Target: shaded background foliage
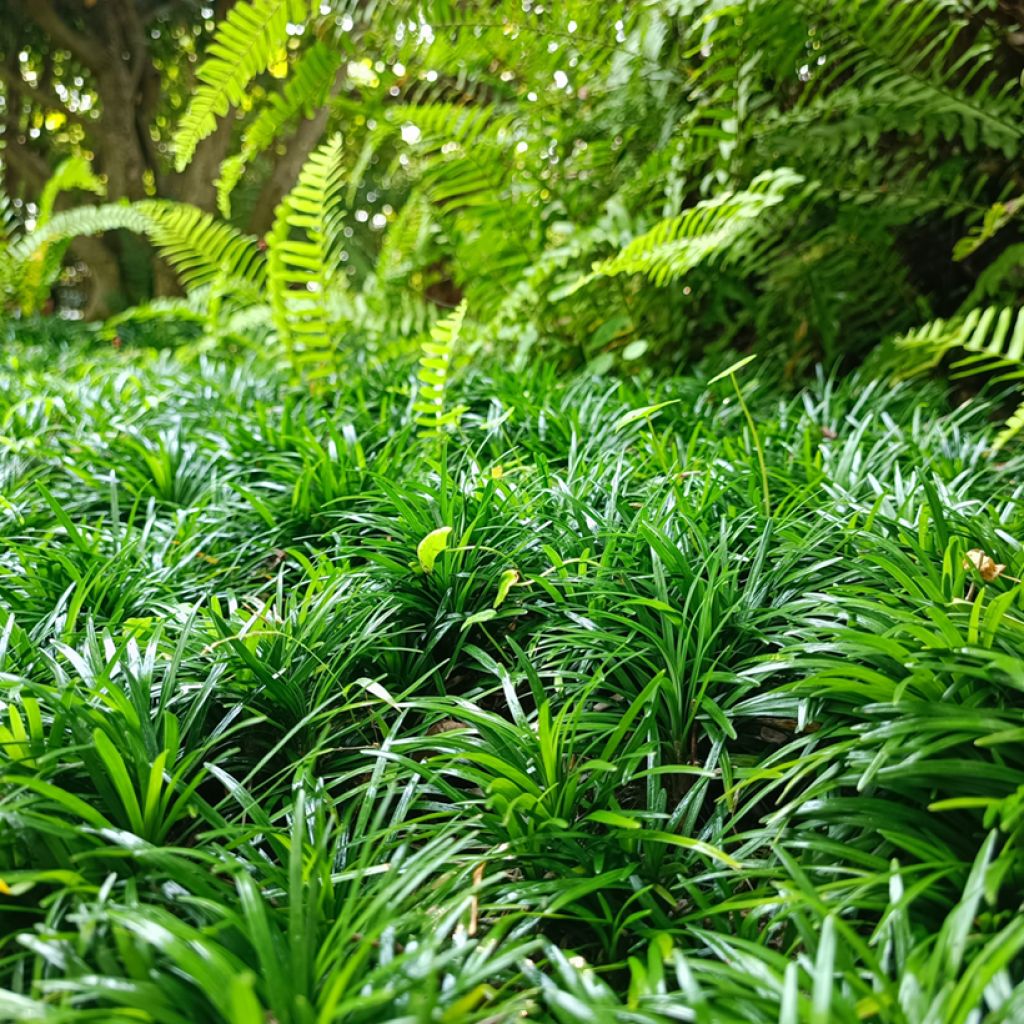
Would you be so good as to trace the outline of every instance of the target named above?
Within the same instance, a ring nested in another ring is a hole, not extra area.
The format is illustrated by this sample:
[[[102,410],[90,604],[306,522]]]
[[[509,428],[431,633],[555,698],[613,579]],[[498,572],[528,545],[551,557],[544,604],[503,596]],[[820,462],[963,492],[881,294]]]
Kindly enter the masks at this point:
[[[863,353],[881,338],[983,305],[1017,305],[1021,291],[1019,209],[1023,52],[1018,5],[984,0],[897,4],[874,0],[838,5],[816,0],[681,0],[596,6],[582,3],[336,3],[267,2],[218,8],[126,4],[130,8],[25,5],[34,36],[6,72],[8,180],[18,193],[37,194],[38,181],[18,169],[71,150],[96,152],[111,198],[154,194],[214,210],[213,168],[219,165],[219,212],[256,236],[271,228],[274,202],[297,181],[299,167],[326,129],[339,139],[316,193],[335,235],[316,241],[333,310],[325,350],[337,350],[346,325],[374,311],[392,335],[419,331],[435,303],[452,308],[463,294],[490,336],[508,347],[540,344],[589,361],[660,354],[674,360],[730,343],[775,346],[798,362]],[[85,79],[96,115],[39,103],[71,74]],[[146,43],[131,59],[111,62],[118,36],[89,40],[105,16]],[[138,104],[119,101],[113,79],[146,84]],[[116,156],[127,110],[138,157]],[[71,119],[61,132],[44,130],[54,113]]]

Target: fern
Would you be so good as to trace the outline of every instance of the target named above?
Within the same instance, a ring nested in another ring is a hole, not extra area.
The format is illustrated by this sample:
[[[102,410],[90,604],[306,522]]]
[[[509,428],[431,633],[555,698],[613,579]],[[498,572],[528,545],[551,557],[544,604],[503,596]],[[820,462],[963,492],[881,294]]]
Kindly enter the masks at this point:
[[[1014,219],[1024,205],[1024,196],[1019,196],[1005,202],[998,202],[989,207],[984,213],[982,223],[964,237],[958,241],[953,251],[954,260],[962,261],[973,255],[985,244],[993,238]]]
[[[387,110],[387,122],[378,132],[379,138],[411,126],[419,133],[409,174],[415,183],[414,193],[419,201],[425,200],[436,212],[453,248],[457,279],[482,316],[492,315],[536,254],[536,215],[523,195],[515,192],[538,192],[537,186],[514,185],[511,173],[517,138],[516,117],[490,106],[468,107],[453,103],[434,103],[424,106],[401,106]]]
[[[304,166],[295,187],[278,206],[273,227],[268,236],[268,264],[271,306],[278,332],[297,362],[322,362],[328,357],[331,331],[327,305],[327,291],[337,280],[335,269],[338,213],[344,180],[343,149],[340,136],[336,136],[311,155]]]
[[[897,6],[885,0],[854,0],[838,6],[825,0],[803,0],[806,11],[846,38],[830,53],[823,73],[811,78],[806,94],[810,97],[836,87],[849,88],[848,76],[855,71],[861,88],[867,79],[877,81],[898,72],[908,104],[924,117],[948,115],[959,120],[959,136],[970,151],[982,143],[1012,155],[1024,137],[1024,127],[1019,120],[1019,101],[1013,84],[990,73],[991,61],[998,39],[972,39],[976,30],[962,13],[964,5],[946,0],[906,0]]]
[[[619,254],[595,264],[591,273],[579,282],[580,286],[596,278],[628,274],[642,274],[658,285],[663,285],[680,277],[698,265],[714,257],[735,260],[758,251],[754,242],[763,232],[763,216],[768,209],[783,202],[790,190],[803,183],[804,178],[788,169],[784,168],[758,175],[747,190],[723,194],[713,199],[700,202],[682,214],[665,219],[633,240]]]
[[[24,263],[20,285],[20,305],[23,313],[30,314],[38,311],[47,298],[54,283],[59,276],[68,241],[64,239],[40,245]],[[105,197],[106,189],[104,182],[92,172],[89,162],[82,156],[73,156],[61,161],[41,191],[36,218],[37,229],[46,225],[53,215],[56,200],[62,192],[74,190],[86,191]]]
[[[1002,301],[1011,301],[1024,292],[1024,242],[1018,242],[1008,246],[981,271],[974,287],[962,305],[964,309],[970,309],[984,302]]]
[[[466,311],[467,304],[464,300],[451,315],[437,322],[431,329],[429,339],[422,343],[417,378],[419,386],[413,409],[421,435],[440,437],[449,425],[457,423],[465,409],[461,407],[446,409],[447,394],[453,353],[458,342]]]
[[[375,277],[382,282],[398,281],[406,278],[424,264],[424,254],[435,225],[429,201],[424,192],[416,190],[412,193],[389,226],[383,239],[377,261]]]
[[[974,309],[964,316],[946,320],[935,320],[895,340],[887,357],[900,376],[914,375],[936,366],[946,354],[955,349],[961,349],[967,354],[951,366],[957,377],[997,372],[1003,380],[1024,381],[1024,308],[992,307]],[[1024,401],[1008,419],[995,441],[992,450],[997,452],[1024,429]]]
[[[178,171],[188,165],[199,142],[215,130],[217,117],[226,115],[231,106],[241,104],[250,83],[276,60],[286,45],[288,22],[301,22],[317,13],[320,4],[315,0],[239,0],[217,27],[215,37],[197,73],[200,84],[175,134],[174,146]]]
[[[17,260],[28,261],[53,241],[123,229],[148,236],[160,253],[177,272],[186,288],[191,289],[209,284],[223,277],[239,279],[259,288],[265,279],[265,263],[255,241],[193,206],[166,201],[146,200],[131,204],[110,204],[93,207],[84,207],[56,214],[49,222],[12,247],[11,254]]]
[[[139,202],[136,206],[150,222],[147,233],[162,256],[177,272],[184,286],[190,290],[224,279],[239,279],[258,289],[265,281],[266,263],[255,238],[244,234],[204,212],[188,205],[155,200]]]
[[[101,233],[110,230],[123,228],[143,232],[150,223],[139,211],[129,205],[111,204],[98,206],[87,206],[55,214],[45,223],[0,251],[0,281],[10,301],[23,312],[30,313],[39,307],[59,271],[61,259],[69,241],[76,236]]]
[[[12,203],[9,198],[4,192],[0,191],[0,246],[8,245],[16,239],[20,233],[21,227],[20,218],[16,212]]]
[[[326,103],[341,66],[342,58],[339,52],[318,41],[298,61],[280,93],[272,93],[267,104],[247,127],[243,135],[241,150],[223,162],[217,184],[217,206],[224,217],[230,217],[230,194],[244,173],[246,166],[259,154],[271,146],[290,122],[300,116],[311,117]]]
[[[44,186],[40,195],[36,220],[37,225],[42,226],[51,218],[56,200],[61,192],[73,190],[87,191],[100,196],[106,196],[106,187],[103,181],[93,173],[89,162],[82,156],[72,156],[63,161],[57,167]]]

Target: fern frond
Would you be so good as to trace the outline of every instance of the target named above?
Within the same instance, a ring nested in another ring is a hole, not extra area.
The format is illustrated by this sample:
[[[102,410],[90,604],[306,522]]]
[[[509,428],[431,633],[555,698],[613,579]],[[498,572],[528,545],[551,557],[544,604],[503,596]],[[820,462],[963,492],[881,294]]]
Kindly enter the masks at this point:
[[[418,135],[413,147],[414,159],[409,172],[415,184],[416,195],[425,198],[436,211],[452,245],[457,277],[481,317],[491,316],[534,257],[540,241],[535,208],[528,195],[539,190],[537,185],[517,181],[514,170],[518,115],[499,112],[494,106],[468,107],[453,103],[436,103],[421,107],[399,106],[388,111],[388,131],[414,127]]]
[[[417,378],[420,387],[412,409],[422,436],[440,436],[447,426],[457,422],[465,410],[461,408],[446,409],[447,392],[452,359],[466,313],[467,304],[464,300],[451,315],[439,321],[431,328],[430,338],[422,343]]]
[[[422,190],[414,190],[389,226],[383,238],[377,262],[376,275],[379,280],[386,282],[407,276],[422,265],[421,256],[429,238],[434,224],[429,200]]]
[[[40,194],[36,224],[42,227],[52,216],[55,201],[61,192],[73,190],[87,191],[100,196],[106,196],[106,185],[92,170],[88,160],[80,156],[73,156],[66,159],[59,164],[45,184]]]
[[[327,102],[342,63],[342,53],[318,41],[303,54],[296,64],[282,90],[271,94],[267,104],[256,116],[244,132],[240,151],[222,162],[219,178],[216,183],[218,208],[224,217],[230,217],[230,194],[253,158],[271,146],[290,122],[300,116],[311,118]]]
[[[189,205],[153,200],[137,204],[142,213],[148,217],[151,225],[147,233],[160,253],[177,272],[185,288],[190,290],[223,278],[236,278],[244,280],[256,287],[262,286],[265,276],[265,261],[255,239],[218,220],[211,215]]]
[[[919,117],[948,116],[959,121],[959,136],[969,151],[981,144],[1013,154],[1024,138],[1019,91],[1013,81],[994,75],[990,58],[999,40],[972,39],[974,30],[961,5],[943,0],[906,0],[898,5],[885,0],[852,0],[838,5],[826,0],[800,0],[803,7],[828,36],[821,43],[829,58],[812,73],[804,93],[804,103],[822,92],[881,82],[898,74],[901,78],[900,88],[906,103],[915,108]]]
[[[186,288],[193,289],[224,276],[243,279],[257,286],[262,284],[265,272],[264,259],[254,240],[191,205],[155,200],[146,200],[131,204],[109,204],[92,207],[83,207],[55,214],[49,222],[12,247],[11,252],[16,259],[29,260],[51,241],[124,229],[149,237],[160,253],[177,272]]]
[[[21,232],[21,221],[9,197],[0,189],[0,245],[10,245]]]
[[[996,202],[985,211],[981,224],[957,242],[953,251],[954,260],[962,261],[975,253],[1011,222],[1024,206],[1024,196],[1019,196],[1005,202]]]
[[[319,4],[310,0],[239,0],[217,26],[215,36],[197,73],[200,83],[174,136],[176,166],[180,171],[189,163],[199,142],[215,130],[217,117],[226,115],[231,106],[240,104],[250,83],[276,60],[284,48],[288,38],[286,29],[289,22],[302,22],[316,13]]]
[[[298,361],[322,362],[328,354],[330,342],[329,318],[326,302],[328,288],[336,281],[335,272],[338,210],[344,182],[343,149],[341,136],[336,136],[310,155],[294,188],[278,205],[273,226],[268,235],[268,271],[271,305],[279,334]]]
[[[112,230],[124,229],[145,235],[149,227],[149,220],[136,204],[112,203],[95,206],[87,206],[57,213],[44,225],[22,238],[11,247],[11,255],[16,259],[27,259],[40,247],[54,240],[79,236],[99,234]]]
[[[937,319],[896,339],[893,344],[893,361],[899,364],[905,375],[911,375],[935,367],[946,353],[957,347],[983,359],[1024,364],[1024,309],[992,306],[973,310],[964,316],[947,319]]]
[[[951,365],[956,377],[964,377],[984,373],[998,372],[1002,380],[1024,380],[1024,308],[990,306],[973,310],[965,316],[946,320],[936,320],[895,340],[887,356],[887,363],[902,377],[912,376],[936,366],[947,353],[954,349],[962,349],[966,356]],[[1009,418],[993,444],[993,452],[1001,449],[1024,429],[1024,403]]]
[[[962,305],[963,309],[968,310],[982,303],[1005,298],[1011,301],[1024,292],[1024,241],[1008,245],[979,275],[974,287]]]
[[[1003,428],[995,438],[991,450],[993,454],[1001,450],[1008,443],[1024,431],[1024,402],[1022,402],[1007,420]]]
[[[648,231],[635,238],[619,254],[595,264],[591,273],[579,282],[580,286],[595,278],[629,274],[643,274],[658,285],[663,285],[682,276],[698,265],[714,257],[737,259],[753,251],[761,219],[767,210],[783,202],[790,190],[804,182],[803,177],[787,168],[767,172],[754,179],[747,190],[723,194],[713,199],[702,201],[682,214],[662,220]]]
[[[59,270],[59,254],[63,254],[68,242],[76,236],[98,234],[117,229],[125,229],[144,234],[150,227],[150,220],[132,204],[105,204],[97,206],[85,206],[55,214],[49,220],[8,247],[5,253],[0,274],[4,281],[4,291],[16,293],[16,304],[31,313],[41,299],[40,287],[47,269],[52,273],[55,260]]]

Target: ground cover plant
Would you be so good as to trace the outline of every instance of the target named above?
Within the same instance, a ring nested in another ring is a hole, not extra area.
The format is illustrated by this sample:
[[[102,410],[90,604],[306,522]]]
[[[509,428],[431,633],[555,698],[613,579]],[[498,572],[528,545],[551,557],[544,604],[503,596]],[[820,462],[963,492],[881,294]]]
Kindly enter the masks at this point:
[[[406,1021],[1016,1021],[1024,1010],[1024,920],[1020,913],[1024,771],[1023,454],[988,455],[995,430],[986,401],[957,404],[942,385],[819,377],[786,395],[773,368],[750,363],[714,381],[719,366],[643,384],[481,364],[424,388],[412,357],[372,358],[319,394],[263,354],[137,349],[81,342],[9,344],[0,381],[0,671],[4,683],[0,735],[0,1015],[9,1020],[209,1022]]]
[[[0,1021],[251,1024],[764,1022],[768,1024],[1011,1024],[1024,1019],[1024,403],[1024,0],[44,0],[11,0],[0,24]]]

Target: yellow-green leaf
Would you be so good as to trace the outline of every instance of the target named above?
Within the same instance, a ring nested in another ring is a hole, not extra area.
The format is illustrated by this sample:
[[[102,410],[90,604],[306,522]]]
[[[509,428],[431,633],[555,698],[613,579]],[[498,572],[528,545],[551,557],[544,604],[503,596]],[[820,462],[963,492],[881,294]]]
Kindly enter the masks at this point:
[[[497,609],[506,599],[512,587],[519,581],[520,577],[518,570],[514,569],[507,569],[502,574],[500,579],[496,597],[491,607]]]
[[[750,363],[756,358],[756,354],[752,354],[739,360],[709,380],[708,386],[724,379]]]
[[[427,574],[431,573],[438,557],[446,548],[448,543],[448,538],[452,531],[452,527],[446,526],[435,530],[426,535],[420,542],[417,548],[417,556],[421,570]]]

